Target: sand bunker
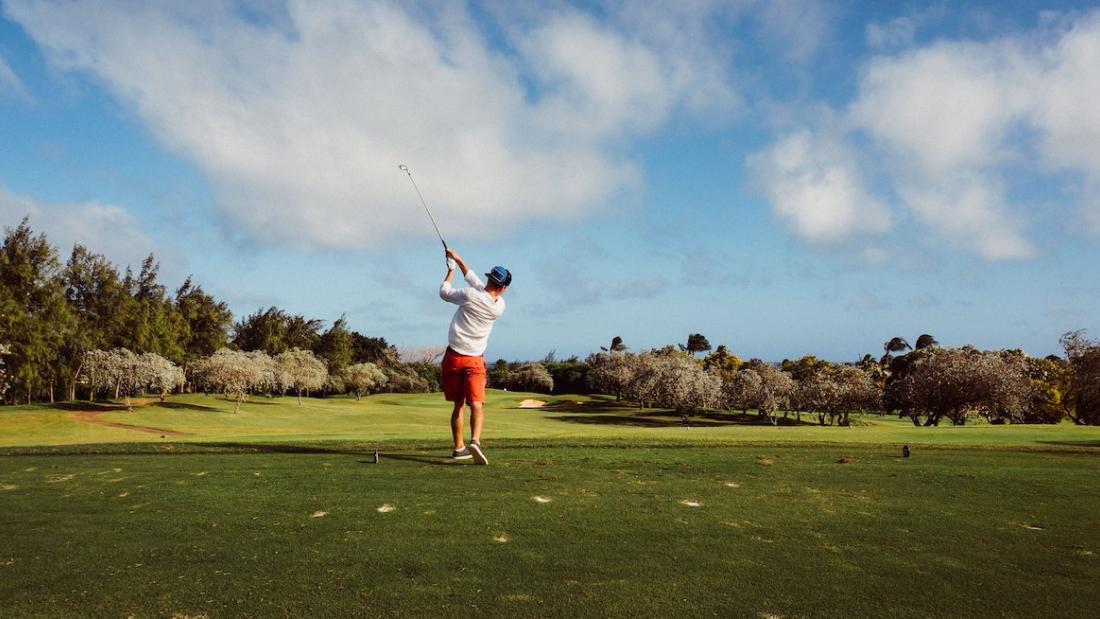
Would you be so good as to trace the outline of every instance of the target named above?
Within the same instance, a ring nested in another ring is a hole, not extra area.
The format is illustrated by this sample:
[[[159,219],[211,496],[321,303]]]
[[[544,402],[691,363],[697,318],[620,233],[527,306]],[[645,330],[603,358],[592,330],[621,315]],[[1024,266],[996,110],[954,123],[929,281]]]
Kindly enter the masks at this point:
[[[525,399],[519,404],[519,408],[540,408],[546,405],[548,403],[542,400],[532,399]]]

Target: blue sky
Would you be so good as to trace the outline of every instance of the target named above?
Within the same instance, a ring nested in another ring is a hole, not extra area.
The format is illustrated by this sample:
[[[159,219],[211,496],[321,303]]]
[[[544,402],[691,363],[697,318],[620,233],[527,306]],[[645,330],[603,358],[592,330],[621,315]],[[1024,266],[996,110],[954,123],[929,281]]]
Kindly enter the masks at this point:
[[[449,241],[482,271],[499,262],[515,272],[508,311],[496,328],[487,357],[583,356],[619,334],[634,351],[680,341],[696,331],[744,356],[777,360],[809,353],[840,361],[879,351],[888,338],[932,333],[944,344],[1023,348],[1034,355],[1055,352],[1061,332],[1100,324],[1100,6],[1085,2],[905,3],[730,0],[671,3],[485,3],[212,1],[199,3],[0,0],[0,221],[11,227],[25,215],[67,252],[77,240],[125,265],[155,251],[166,283],[175,287],[189,274],[242,315],[269,305],[331,321],[346,313],[353,328],[408,348],[442,344],[452,309],[435,296],[443,270],[439,244],[397,163],[409,164]]]

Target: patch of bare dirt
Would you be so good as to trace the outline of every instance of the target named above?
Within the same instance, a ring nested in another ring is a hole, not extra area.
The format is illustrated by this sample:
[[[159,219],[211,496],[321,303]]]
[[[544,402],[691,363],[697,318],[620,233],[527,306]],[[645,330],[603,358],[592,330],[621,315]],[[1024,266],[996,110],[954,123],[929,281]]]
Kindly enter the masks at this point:
[[[186,436],[187,433],[153,427],[113,422],[106,421],[98,418],[104,411],[78,411],[70,414],[70,418],[74,420],[93,425],[132,430],[147,433],[160,435],[166,437],[175,437]]]
[[[548,403],[542,400],[532,399],[525,399],[519,404],[519,408],[540,408],[546,405]]]

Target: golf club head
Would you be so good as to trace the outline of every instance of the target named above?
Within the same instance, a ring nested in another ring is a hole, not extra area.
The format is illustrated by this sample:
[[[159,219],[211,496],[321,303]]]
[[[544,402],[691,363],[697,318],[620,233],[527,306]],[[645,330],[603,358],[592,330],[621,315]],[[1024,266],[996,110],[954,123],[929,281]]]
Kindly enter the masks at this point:
[[[408,168],[407,165],[403,164],[399,164],[398,168],[402,171],[408,172]]]

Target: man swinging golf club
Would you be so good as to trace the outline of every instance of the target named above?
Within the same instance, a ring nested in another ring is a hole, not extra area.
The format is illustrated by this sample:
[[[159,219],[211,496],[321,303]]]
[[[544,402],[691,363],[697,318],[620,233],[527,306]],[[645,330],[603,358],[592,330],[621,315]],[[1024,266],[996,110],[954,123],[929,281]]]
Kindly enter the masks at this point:
[[[454,249],[446,248],[448,271],[439,291],[441,299],[459,306],[451,321],[448,336],[448,347],[442,362],[442,385],[446,399],[454,403],[451,421],[454,444],[453,459],[474,459],[477,464],[486,465],[488,460],[479,441],[484,420],[483,409],[487,372],[483,355],[495,320],[503,314],[506,305],[502,297],[513,277],[505,267],[497,266],[487,273],[487,283],[483,283]],[[463,442],[463,411],[466,404],[470,406],[471,440],[468,447]],[[457,289],[451,287],[456,268],[460,269],[469,287]]]

